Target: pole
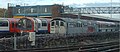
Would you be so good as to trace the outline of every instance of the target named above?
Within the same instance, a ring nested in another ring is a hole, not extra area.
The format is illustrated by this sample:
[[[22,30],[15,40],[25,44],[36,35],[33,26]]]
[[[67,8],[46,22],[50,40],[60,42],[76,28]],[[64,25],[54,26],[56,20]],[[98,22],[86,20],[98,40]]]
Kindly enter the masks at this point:
[[[81,8],[79,13],[78,11],[78,19],[82,18],[81,17]]]
[[[39,16],[39,6],[37,6],[37,19]]]
[[[111,19],[112,17],[112,0],[111,1]]]
[[[6,9],[4,12],[4,19],[6,16]]]
[[[14,33],[14,50],[16,50],[16,33]]]
[[[25,14],[25,2],[24,5],[24,17],[26,17]]]
[[[80,11],[78,14],[78,19],[80,19],[81,15]]]

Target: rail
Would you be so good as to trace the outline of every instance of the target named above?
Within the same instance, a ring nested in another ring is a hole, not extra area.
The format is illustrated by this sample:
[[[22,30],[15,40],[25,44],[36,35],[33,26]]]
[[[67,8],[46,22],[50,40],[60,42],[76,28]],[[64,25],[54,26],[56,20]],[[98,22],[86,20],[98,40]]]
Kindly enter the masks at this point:
[[[76,50],[80,52],[93,51],[119,51],[120,50],[119,46],[119,44],[120,46],[119,41],[112,41],[110,42],[106,42],[93,44],[85,45],[81,45],[69,46],[61,47],[47,48],[37,48],[29,49],[25,49],[11,50],[7,50],[5,51],[14,52],[50,52],[63,51],[67,51],[67,52],[71,51]]]

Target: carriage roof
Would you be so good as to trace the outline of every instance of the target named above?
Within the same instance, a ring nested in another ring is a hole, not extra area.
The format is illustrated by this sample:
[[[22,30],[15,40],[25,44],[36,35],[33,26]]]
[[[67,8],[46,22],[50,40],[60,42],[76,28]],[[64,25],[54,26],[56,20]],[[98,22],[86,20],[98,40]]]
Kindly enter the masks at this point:
[[[69,22],[78,22],[78,23],[81,23],[81,22],[87,22],[91,20],[83,20],[83,19],[71,19],[71,18],[61,18],[61,17],[58,17],[51,20],[51,21],[54,21],[54,20],[60,20],[69,23]],[[93,22],[91,21],[91,22]]]

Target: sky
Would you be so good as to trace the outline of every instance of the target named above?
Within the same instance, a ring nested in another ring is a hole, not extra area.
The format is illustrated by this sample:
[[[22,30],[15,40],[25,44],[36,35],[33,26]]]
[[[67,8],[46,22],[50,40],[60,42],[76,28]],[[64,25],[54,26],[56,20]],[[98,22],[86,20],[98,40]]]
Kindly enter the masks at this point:
[[[120,0],[0,0],[1,4],[0,2],[0,8],[7,8],[7,3],[12,3],[14,5],[18,5],[16,4],[21,5],[29,6],[30,4],[30,6],[33,5],[47,5],[60,4],[67,6],[76,7],[104,7],[111,6],[111,2],[112,4],[112,6],[116,6],[120,7]],[[116,15],[119,16],[116,18],[120,18],[120,14]]]
[[[74,7],[82,7],[91,6],[89,7],[94,6],[111,6],[111,2],[113,5],[114,6],[120,6],[120,0],[0,0],[1,4],[0,2],[0,8],[7,8],[7,3],[17,4],[24,5],[46,5],[59,4],[68,5]]]

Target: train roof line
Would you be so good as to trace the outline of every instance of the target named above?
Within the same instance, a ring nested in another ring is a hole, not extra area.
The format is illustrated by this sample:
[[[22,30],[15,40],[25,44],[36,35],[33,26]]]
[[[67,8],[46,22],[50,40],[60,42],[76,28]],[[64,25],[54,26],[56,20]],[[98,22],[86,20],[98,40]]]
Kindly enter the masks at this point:
[[[120,19],[116,18],[112,18],[103,16],[98,15],[86,14],[80,14],[83,16],[88,16],[89,17],[102,19],[106,20],[115,21],[119,21],[120,23]]]

